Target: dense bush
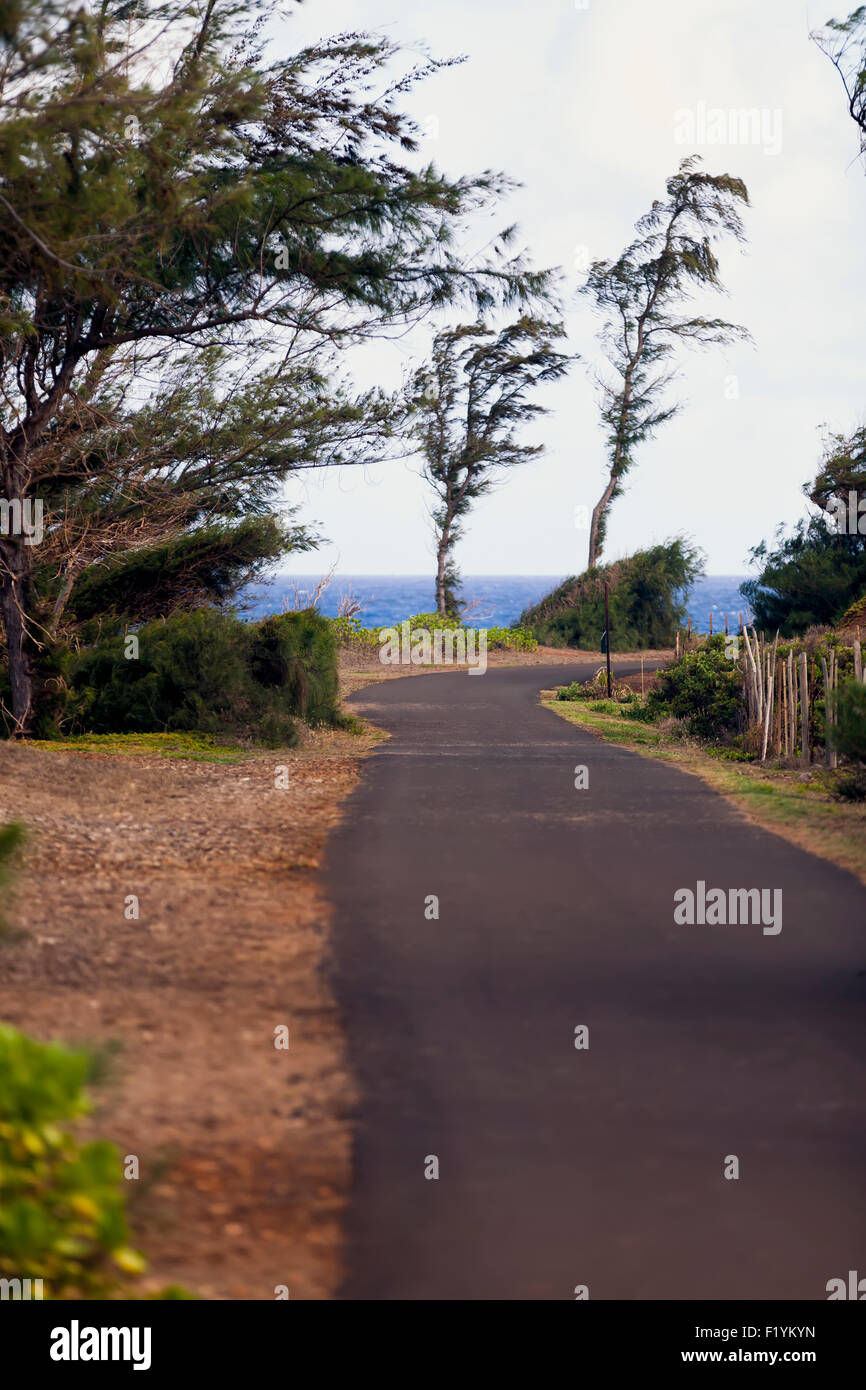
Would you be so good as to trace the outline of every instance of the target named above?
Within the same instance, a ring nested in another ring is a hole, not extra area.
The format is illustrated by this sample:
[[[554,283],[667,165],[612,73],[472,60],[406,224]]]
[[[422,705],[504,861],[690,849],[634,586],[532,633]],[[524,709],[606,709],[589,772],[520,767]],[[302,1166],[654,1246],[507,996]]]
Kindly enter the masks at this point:
[[[866,594],[866,541],[862,515],[852,516],[849,509],[850,497],[861,500],[866,490],[866,428],[861,426],[849,436],[829,434],[819,474],[803,491],[818,511],[800,522],[787,538],[780,527],[772,550],[763,543],[751,551],[751,559],[761,567],[757,576],[740,586],[751,605],[757,626],[772,631],[778,628],[785,637],[815,626],[834,625]]]
[[[610,651],[638,650],[672,646],[685,617],[685,598],[689,587],[702,569],[698,553],[680,537],[606,566],[602,566],[564,582],[559,588],[521,615],[520,623],[531,630],[537,641],[551,645],[599,650],[605,628],[604,585],[609,584]]]
[[[338,719],[338,683],[335,639],[329,623],[312,609],[268,618],[247,627],[249,669],[257,686],[273,693],[289,712],[299,715],[312,724],[335,723]]]
[[[107,1297],[124,1274],[136,1274],[144,1268],[143,1258],[129,1247],[122,1189],[122,1164],[115,1145],[99,1141],[79,1145],[63,1125],[82,1116],[89,1107],[84,1089],[93,1061],[87,1053],[36,1041],[9,1027],[0,1026],[0,1231],[0,1277],[45,1280],[44,1297]]]
[[[248,624],[208,607],[146,624],[137,630],[138,657],[126,657],[130,636],[119,634],[80,654],[72,675],[74,726],[76,730],[98,733],[192,730],[252,737],[269,742],[292,742],[296,736],[293,716],[302,716],[314,723],[338,721],[335,641],[327,622],[310,609]]]
[[[760,566],[760,573],[740,586],[753,612],[755,626],[772,632],[778,629],[784,637],[799,634],[814,626],[835,624],[866,587],[866,553],[860,536],[839,535],[822,514],[801,521],[790,536],[777,535],[775,547],[769,550],[763,542],[751,552],[752,561]]]
[[[327,619],[337,647],[373,648],[379,646],[378,628],[365,628],[358,616],[342,615]]]
[[[740,694],[743,680],[741,667],[725,655],[725,639],[723,634],[709,638],[697,651],[688,652],[676,663],[658,672],[658,683],[646,699],[648,713],[658,716],[668,713],[685,721],[690,732],[700,737],[713,737],[736,726],[741,710]]]
[[[840,685],[834,700],[836,720],[831,727],[831,737],[836,748],[851,764],[838,779],[837,789],[843,797],[862,800],[866,795],[866,684],[853,678]]]
[[[832,735],[836,747],[845,756],[859,762],[866,764],[866,684],[855,679],[851,679],[841,685],[836,695],[835,704],[836,721],[832,727]]]
[[[515,623],[509,628],[495,627],[487,629],[487,637],[488,649],[502,649],[522,651],[535,651],[538,646],[538,642],[532,631],[524,626]]]

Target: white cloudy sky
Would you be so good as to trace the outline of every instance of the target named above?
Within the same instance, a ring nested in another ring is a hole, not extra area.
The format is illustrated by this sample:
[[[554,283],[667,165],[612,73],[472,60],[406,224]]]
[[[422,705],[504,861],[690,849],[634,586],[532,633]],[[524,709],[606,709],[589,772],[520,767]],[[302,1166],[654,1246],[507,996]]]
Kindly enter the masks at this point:
[[[755,345],[687,355],[678,391],[686,407],[644,450],[610,519],[606,559],[684,531],[706,551],[709,573],[743,573],[748,549],[805,511],[800,486],[816,472],[822,423],[844,432],[866,419],[861,303],[866,257],[866,182],[838,76],[807,35],[831,14],[845,15],[853,4],[844,0],[732,0],[590,0],[584,9],[571,0],[442,0],[426,5],[405,0],[309,0],[278,32],[280,49],[347,29],[380,30],[406,44],[423,39],[437,56],[467,54],[467,62],[424,83],[407,102],[409,111],[439,133],[425,142],[430,157],[450,174],[502,168],[524,185],[502,207],[501,223],[516,221],[537,265],[562,265],[568,278],[570,349],[592,357],[594,320],[571,297],[581,280],[575,256],[612,257],[630,240],[633,225],[686,153],[701,153],[709,171],[739,174],[750,188],[749,247],[723,246],[722,273],[730,292],[714,311],[751,329]],[[592,386],[580,364],[566,381],[550,389],[544,401],[552,409],[525,437],[546,444],[546,454],[478,503],[457,559],[464,573],[573,574],[585,565],[587,533],[575,529],[575,507],[594,504],[603,484],[603,449]],[[413,464],[398,461],[369,470],[328,471],[290,489],[304,519],[318,522],[329,543],[296,566],[306,573],[335,561],[343,573],[423,573],[431,567],[430,497]],[[781,124],[781,149],[773,154],[753,145],[686,147],[675,136],[676,112],[705,108],[760,108]],[[352,355],[351,369],[360,382],[396,386],[411,355],[426,351],[428,330],[407,341]],[[725,384],[737,378],[738,399]]]

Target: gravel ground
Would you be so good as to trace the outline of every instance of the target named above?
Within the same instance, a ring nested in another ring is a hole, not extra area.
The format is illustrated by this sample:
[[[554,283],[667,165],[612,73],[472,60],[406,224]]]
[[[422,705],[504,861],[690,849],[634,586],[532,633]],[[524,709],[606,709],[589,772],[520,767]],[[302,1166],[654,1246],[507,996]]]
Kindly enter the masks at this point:
[[[348,1180],[349,1138],[345,1116],[351,1097],[338,1019],[322,970],[327,951],[327,917],[315,883],[319,854],[370,740],[339,733],[308,734],[303,747],[233,764],[0,746],[0,820],[21,819],[29,826],[28,848],[9,918],[24,933],[0,946],[0,1017],[38,1037],[93,1043],[114,1050],[107,1081],[97,1088],[89,1129],[140,1160],[141,1179],[128,1185],[134,1240],[149,1258],[148,1288],[176,1282],[209,1299],[273,1299],[276,1285],[288,1285],[291,1298],[327,1298],[340,1272],[340,1218]],[[276,1050],[273,1031],[282,1024],[290,1029],[290,1049]],[[125,902],[131,894],[139,899],[140,919],[127,921]],[[288,768],[288,788],[274,787],[276,764]]]

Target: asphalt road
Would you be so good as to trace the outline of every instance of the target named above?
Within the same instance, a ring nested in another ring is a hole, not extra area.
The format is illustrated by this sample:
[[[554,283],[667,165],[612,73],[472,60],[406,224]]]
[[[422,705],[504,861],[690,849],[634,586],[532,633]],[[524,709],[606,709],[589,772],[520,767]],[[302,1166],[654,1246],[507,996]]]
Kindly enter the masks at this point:
[[[347,1224],[347,1274],[341,1296],[350,1299],[573,1299],[580,1285],[595,1299],[825,1299],[827,1280],[866,1270],[866,892],[853,877],[751,825],[699,779],[603,742],[538,707],[537,690],[592,673],[589,665],[414,676],[359,691],[353,705],[393,736],[367,763],[328,851],[327,886],[335,911],[333,973],[360,1093],[355,1125],[355,1177]],[[678,925],[673,894],[700,881],[710,887],[782,890],[782,930],[771,936],[760,924]],[[578,765],[588,767],[589,789],[574,788]],[[439,897],[438,920],[424,916],[429,895]],[[575,1029],[586,1026],[589,1047],[575,1048]]]

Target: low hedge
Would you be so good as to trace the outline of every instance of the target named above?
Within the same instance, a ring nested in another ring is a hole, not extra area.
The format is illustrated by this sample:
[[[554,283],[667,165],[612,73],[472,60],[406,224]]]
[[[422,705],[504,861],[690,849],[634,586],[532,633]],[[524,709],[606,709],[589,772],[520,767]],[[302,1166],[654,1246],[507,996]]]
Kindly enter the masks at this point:
[[[328,620],[337,643],[348,647],[373,650],[379,648],[386,639],[385,634],[402,630],[402,621],[365,629],[357,617],[340,616]],[[536,651],[538,643],[533,634],[525,627],[515,625],[511,627],[494,626],[477,630],[486,632],[486,650]],[[434,632],[439,630],[470,631],[458,619],[443,617],[437,613],[419,613],[408,618],[410,638],[410,645],[415,632]]]
[[[181,731],[228,734],[274,743],[292,743],[296,738],[295,717],[314,723],[339,723],[335,640],[328,621],[310,609],[247,623],[208,607],[146,623],[131,634],[117,635],[79,654],[71,675],[73,732],[107,733]]]

